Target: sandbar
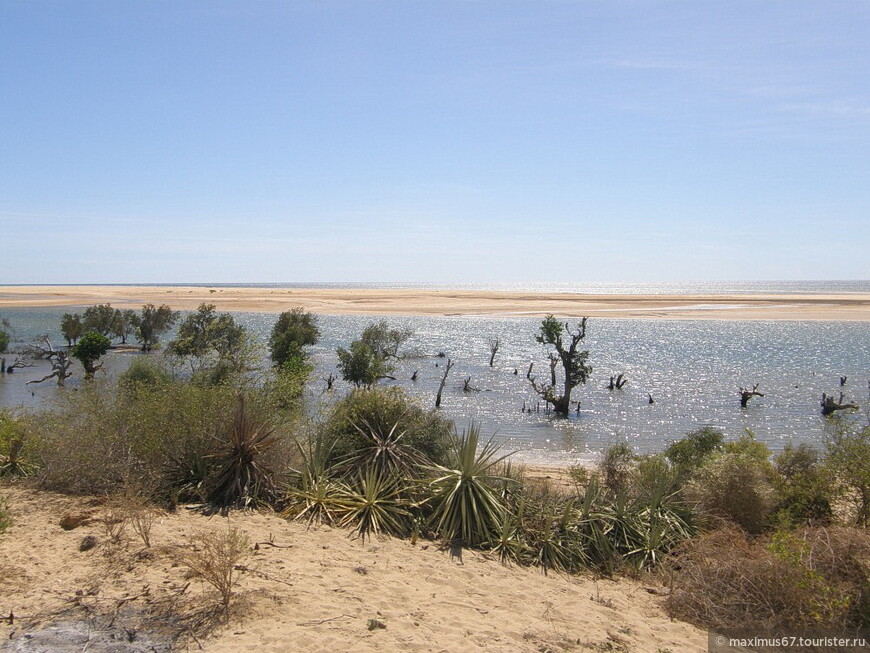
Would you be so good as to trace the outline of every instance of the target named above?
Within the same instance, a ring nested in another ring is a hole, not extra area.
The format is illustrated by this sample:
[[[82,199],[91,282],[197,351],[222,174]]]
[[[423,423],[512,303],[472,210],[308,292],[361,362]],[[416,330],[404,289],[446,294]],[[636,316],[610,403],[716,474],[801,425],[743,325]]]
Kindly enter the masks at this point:
[[[215,304],[218,310],[278,313],[297,306],[318,314],[400,315],[536,317],[552,314],[562,317],[594,317],[646,319],[795,320],[870,321],[870,293],[806,294],[639,295],[546,293],[476,290],[431,290],[401,289],[213,286],[28,285],[24,286],[0,286],[0,310],[5,307],[80,307],[107,302],[118,308],[138,308],[147,303],[168,305],[177,310],[193,310],[203,303]]]

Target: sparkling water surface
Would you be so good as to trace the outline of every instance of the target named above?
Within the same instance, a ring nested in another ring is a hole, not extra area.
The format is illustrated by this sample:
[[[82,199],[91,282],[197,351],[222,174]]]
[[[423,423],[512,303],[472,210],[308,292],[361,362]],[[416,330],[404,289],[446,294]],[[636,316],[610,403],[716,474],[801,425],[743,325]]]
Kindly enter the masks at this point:
[[[396,366],[395,380],[382,383],[402,386],[424,406],[432,407],[447,357],[454,361],[443,395],[441,411],[461,428],[475,421],[524,461],[559,464],[590,460],[612,443],[626,441],[639,452],[656,452],[687,432],[709,424],[720,428],[732,439],[749,429],[776,451],[789,442],[822,444],[831,421],[820,416],[820,394],[844,391],[848,399],[862,405],[862,411],[843,418],[856,424],[867,424],[870,371],[870,324],[864,322],[589,319],[586,342],[593,371],[587,385],[576,387],[572,398],[580,401],[580,409],[565,419],[548,415],[542,403],[539,412],[523,412],[522,408],[540,404],[525,375],[531,362],[534,376],[549,378],[548,349],[534,341],[541,319],[520,317],[386,317],[391,326],[411,329],[414,333],[405,348],[410,354]],[[370,316],[318,316],[322,339],[311,351],[315,367],[307,394],[313,417],[334,397],[351,389],[340,379],[332,396],[324,391],[326,376],[337,373],[335,349],[357,339],[366,325],[381,318]],[[25,382],[48,374],[48,365],[44,363],[0,378],[0,406],[38,406],[58,393],[52,381],[26,387]],[[59,346],[59,318],[68,308],[4,309],[2,314],[12,322],[17,346],[44,332]],[[277,315],[261,313],[233,313],[264,345]],[[107,374],[118,374],[139,353],[115,352],[107,356]],[[746,409],[740,409],[738,388],[757,384],[764,397],[754,397]],[[621,390],[608,391],[609,376],[624,372],[629,383]],[[499,338],[500,346],[493,368],[489,367],[489,340]],[[465,378],[476,391],[463,392]],[[81,382],[69,379],[67,392]],[[845,386],[840,388],[841,376],[849,377]],[[417,382],[409,380],[418,369]]]

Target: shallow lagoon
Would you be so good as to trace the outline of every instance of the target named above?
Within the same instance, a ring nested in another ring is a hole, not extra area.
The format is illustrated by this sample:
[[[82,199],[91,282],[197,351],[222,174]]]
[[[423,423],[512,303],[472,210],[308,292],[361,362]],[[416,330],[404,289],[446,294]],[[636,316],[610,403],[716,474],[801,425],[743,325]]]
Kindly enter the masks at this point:
[[[819,413],[820,394],[839,392],[839,377],[847,375],[846,396],[864,407],[847,420],[866,424],[870,373],[870,324],[857,322],[825,322],[590,319],[586,342],[593,370],[589,383],[576,389],[573,398],[581,400],[580,411],[563,420],[541,412],[527,414],[521,408],[539,403],[524,375],[533,361],[533,374],[549,375],[546,349],[534,341],[539,318],[448,317],[387,318],[389,324],[413,329],[414,335],[405,348],[413,353],[396,367],[394,384],[404,387],[424,405],[432,406],[446,359],[436,357],[440,351],[455,362],[444,391],[442,411],[461,427],[475,420],[527,461],[563,464],[592,458],[608,445],[623,439],[640,452],[656,451],[688,431],[709,424],[722,428],[728,437],[737,437],[747,428],[777,451],[788,442],[822,442],[830,425]],[[313,351],[314,370],[309,395],[312,414],[329,401],[324,379],[336,370],[335,347],[348,345],[374,317],[368,316],[319,316],[322,337]],[[46,367],[34,367],[0,379],[0,405],[37,405],[58,392],[51,382],[26,387],[24,382],[47,374]],[[6,309],[2,314],[12,322],[17,339],[24,342],[43,332],[59,345],[59,316],[68,309]],[[276,315],[239,312],[238,318],[265,342]],[[739,407],[738,387],[757,384],[765,396],[753,398],[746,410]],[[109,374],[117,374],[137,353],[114,353],[108,357]],[[629,382],[620,392],[607,390],[609,376],[624,372]],[[501,345],[493,367],[489,368],[489,339],[498,337]],[[477,391],[463,392],[463,382],[467,377]],[[348,385],[338,380],[335,392],[347,392]],[[416,383],[409,379],[419,369]],[[647,392],[656,402],[648,404]]]

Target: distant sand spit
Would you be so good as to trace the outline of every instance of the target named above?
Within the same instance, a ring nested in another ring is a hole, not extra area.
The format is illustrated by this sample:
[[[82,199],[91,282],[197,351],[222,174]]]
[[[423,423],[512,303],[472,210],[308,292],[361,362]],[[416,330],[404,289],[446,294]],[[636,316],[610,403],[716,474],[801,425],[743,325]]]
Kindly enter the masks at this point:
[[[205,301],[224,311],[281,312],[297,306],[319,314],[541,316],[552,313],[558,316],[576,317],[754,320],[827,320],[870,321],[870,293],[777,295],[773,294],[695,295],[621,295],[565,294],[464,290],[440,290],[230,287],[176,286],[0,286],[0,307],[46,307],[85,306],[98,303],[110,303],[117,307],[139,307],[145,303],[166,304],[177,310],[192,310]]]

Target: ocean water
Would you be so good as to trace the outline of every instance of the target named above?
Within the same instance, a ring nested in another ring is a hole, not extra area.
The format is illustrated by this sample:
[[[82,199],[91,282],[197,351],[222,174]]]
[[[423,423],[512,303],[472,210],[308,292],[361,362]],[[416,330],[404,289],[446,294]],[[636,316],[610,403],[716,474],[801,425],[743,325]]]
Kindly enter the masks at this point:
[[[424,406],[432,406],[447,358],[454,361],[443,395],[441,411],[461,428],[475,421],[521,459],[542,463],[564,464],[592,460],[607,446],[624,440],[639,452],[658,452],[673,440],[706,424],[721,428],[732,439],[748,429],[777,452],[788,442],[822,444],[832,423],[819,414],[820,394],[842,392],[863,409],[843,419],[854,424],[866,424],[870,418],[870,323],[821,321],[750,321],[589,319],[586,342],[593,371],[588,383],[575,389],[572,398],[580,401],[580,409],[565,419],[548,414],[542,404],[538,412],[524,412],[522,407],[537,407],[539,402],[525,376],[530,363],[534,363],[533,374],[548,378],[547,349],[534,341],[540,318],[452,317],[388,317],[389,325],[411,329],[414,334],[405,347],[409,355],[395,367],[395,380],[383,384],[402,386]],[[315,416],[350,387],[340,379],[333,394],[325,392],[325,377],[337,373],[335,348],[349,345],[375,317],[368,316],[318,316],[322,339],[311,351],[315,366],[308,393],[310,412]],[[0,406],[36,406],[51,399],[59,390],[50,382],[27,386],[24,382],[48,374],[45,364],[0,378]],[[60,345],[59,318],[67,309],[5,309],[2,314],[12,322],[17,340],[25,342],[44,332]],[[265,344],[276,315],[238,312],[235,316]],[[106,367],[109,374],[119,374],[138,353],[109,354]],[[753,398],[746,409],[740,408],[738,388],[756,384],[765,396]],[[629,383],[621,390],[608,391],[609,376],[623,372]],[[502,343],[493,367],[489,367],[489,340],[496,337]],[[473,392],[462,390],[467,377]],[[71,378],[67,392],[77,386]]]

